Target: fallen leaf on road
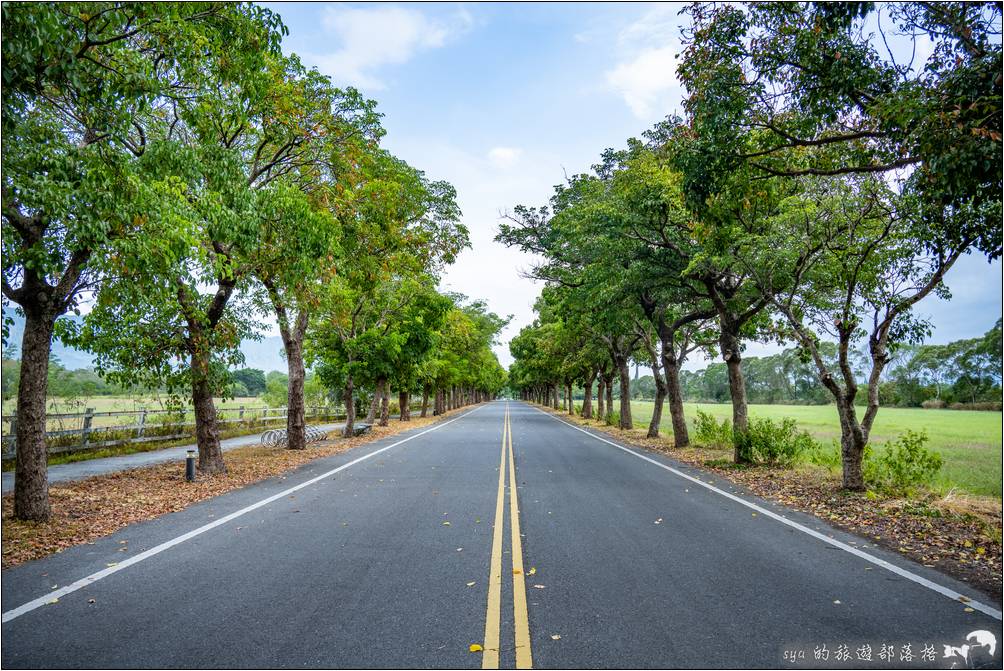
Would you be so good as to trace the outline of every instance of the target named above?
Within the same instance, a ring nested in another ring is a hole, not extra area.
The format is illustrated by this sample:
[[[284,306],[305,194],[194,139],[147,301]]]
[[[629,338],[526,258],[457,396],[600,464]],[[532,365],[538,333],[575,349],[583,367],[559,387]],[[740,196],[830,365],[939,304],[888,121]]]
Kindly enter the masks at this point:
[[[93,598],[89,598],[91,599],[88,599],[88,603],[91,604],[93,604],[97,601]]]
[[[461,548],[456,548],[457,553],[458,552],[461,552],[463,550],[462,546]]]
[[[537,589],[545,589],[545,585],[539,584],[534,584],[533,587]]]
[[[49,601],[48,600],[48,604],[54,604],[58,603],[59,599],[58,598],[54,598]]]
[[[107,563],[106,566],[108,567],[112,567],[117,566],[117,562],[113,562],[111,563]]]
[[[451,523],[448,521],[446,521],[441,524],[444,526],[451,526]]]
[[[469,651],[473,653],[474,652],[478,652],[483,650],[482,646],[478,644],[471,644],[469,647]]]
[[[559,640],[561,639],[561,635],[559,634],[552,634],[551,637],[552,640]]]
[[[537,568],[533,567],[528,571],[527,575],[535,575],[536,571],[536,569]]]
[[[838,605],[842,603],[841,602],[840,600],[834,600],[833,603]]]
[[[970,607],[966,607],[965,609],[964,607],[964,611],[968,613],[969,612],[974,612],[974,609]]]
[[[958,596],[958,600],[963,603],[968,603],[972,600],[967,597],[963,596]]]
[[[476,581],[471,581],[467,583],[466,583],[468,587],[471,587],[475,585],[476,583]]]
[[[513,569],[512,573],[515,575],[521,574],[523,572],[519,569]]]
[[[661,524],[663,520],[663,518],[657,518],[659,519],[655,520],[654,524]]]

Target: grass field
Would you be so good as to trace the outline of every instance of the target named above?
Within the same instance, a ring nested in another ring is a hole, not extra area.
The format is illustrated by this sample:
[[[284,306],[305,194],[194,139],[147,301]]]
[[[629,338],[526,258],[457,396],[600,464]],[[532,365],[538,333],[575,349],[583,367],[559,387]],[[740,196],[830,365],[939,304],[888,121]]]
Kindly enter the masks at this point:
[[[118,412],[130,412],[144,410],[156,411],[168,409],[166,398],[119,396],[96,396],[82,399],[51,398],[47,399],[46,411],[48,415],[65,414],[83,414],[87,408],[92,408],[95,413]],[[267,405],[263,399],[256,397],[247,397],[223,400],[219,398],[214,399],[215,405],[221,419],[236,416],[236,411],[242,406],[248,409],[261,408]],[[82,417],[50,418],[47,423],[47,430],[52,431],[81,428],[82,421]],[[92,424],[94,428],[131,424],[137,420],[127,416],[98,416],[93,419]],[[13,402],[3,404],[3,417],[13,416],[17,405]],[[5,437],[10,432],[10,422],[5,419],[0,430]],[[185,408],[190,412],[186,416],[191,420],[191,403],[186,403]],[[152,415],[149,421],[156,422],[155,417],[164,417],[164,415]]]
[[[916,408],[882,408],[877,415],[871,436],[872,448],[881,450],[881,443],[894,438],[907,429],[926,430],[930,440],[928,446],[943,455],[944,465],[935,484],[936,489],[946,492],[956,487],[972,494],[1002,498],[1002,414],[998,412],[931,410]],[[799,426],[825,445],[839,440],[840,432],[835,406],[749,405],[750,416],[774,419],[793,417]],[[732,408],[729,404],[688,404],[685,409],[691,427],[697,408],[719,419],[731,419]],[[653,406],[652,401],[632,401],[632,414],[636,426],[647,426],[651,419]],[[667,406],[664,410],[661,427],[671,435],[671,422]]]
[[[161,399],[153,397],[113,396],[96,396],[83,399],[47,398],[47,413],[69,413],[82,412],[88,407],[93,408],[95,412],[130,411],[162,409],[168,400],[166,396]],[[266,405],[263,399],[256,397],[247,397],[222,400],[218,398],[214,399],[217,409],[237,408],[241,406],[252,407],[261,407]],[[13,412],[16,404],[12,403],[10,408],[4,407],[4,415]]]

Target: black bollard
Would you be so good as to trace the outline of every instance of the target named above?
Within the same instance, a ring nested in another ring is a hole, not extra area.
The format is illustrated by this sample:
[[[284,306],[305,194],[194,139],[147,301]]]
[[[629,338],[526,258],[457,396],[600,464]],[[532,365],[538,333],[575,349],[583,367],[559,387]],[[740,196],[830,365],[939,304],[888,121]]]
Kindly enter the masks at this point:
[[[196,478],[195,463],[196,450],[187,450],[185,477],[187,482],[194,482]]]

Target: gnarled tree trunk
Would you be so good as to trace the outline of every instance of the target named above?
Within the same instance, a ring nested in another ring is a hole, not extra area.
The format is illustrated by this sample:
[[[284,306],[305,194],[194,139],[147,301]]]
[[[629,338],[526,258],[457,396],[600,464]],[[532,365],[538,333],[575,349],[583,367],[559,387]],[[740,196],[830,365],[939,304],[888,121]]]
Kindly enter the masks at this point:
[[[584,392],[584,396],[581,416],[585,419],[592,419],[592,389],[596,374],[595,370],[590,370],[585,378],[583,388]]]
[[[606,382],[602,372],[598,375],[597,390],[597,419],[602,421],[606,418],[607,411],[605,403],[606,399]]]
[[[679,376],[680,367],[671,352],[667,354],[664,346],[663,365],[665,372],[666,388],[673,429],[675,447],[684,447],[689,445],[689,435],[685,417],[681,386]]]
[[[292,329],[283,326],[280,319],[280,328],[287,357],[288,379],[287,410],[287,448],[292,449],[306,449],[305,393],[305,370],[303,358],[303,340],[308,323],[308,314],[301,310]]]
[[[620,387],[619,428],[624,429],[633,429],[633,423],[631,414],[630,393],[630,372],[628,364],[628,360],[626,356],[618,356],[616,362],[620,380]]]
[[[733,411],[734,457],[735,463],[750,463],[751,457],[747,453],[745,435],[748,431],[748,407],[745,383],[741,365],[740,343],[738,335],[724,328],[720,336],[720,350],[727,367],[730,393]]]
[[[26,318],[21,347],[21,363],[16,414],[16,450],[14,516],[21,520],[47,521],[51,514],[47,477],[46,410],[47,375],[55,318],[44,314],[40,315],[25,310]]]
[[[400,391],[399,394],[400,421],[405,422],[410,421],[410,392],[406,391]]]
[[[225,473],[226,469],[220,444],[216,410],[213,399],[213,391],[209,377],[209,353],[197,347],[191,356],[192,392],[192,399],[196,422],[196,430],[198,449],[198,470],[203,473]]]
[[[613,410],[613,382],[615,375],[614,371],[612,370],[605,375],[605,391],[606,413],[603,419],[609,424],[613,423],[607,418],[612,418]]]
[[[344,391],[344,400],[346,407],[346,419],[343,434],[344,437],[352,437],[354,433],[354,425],[356,412],[354,394],[354,385],[352,376],[351,375],[346,378],[346,385]]]
[[[388,426],[389,422],[389,384],[386,378],[382,378],[380,383],[381,393],[380,415],[379,426]]]

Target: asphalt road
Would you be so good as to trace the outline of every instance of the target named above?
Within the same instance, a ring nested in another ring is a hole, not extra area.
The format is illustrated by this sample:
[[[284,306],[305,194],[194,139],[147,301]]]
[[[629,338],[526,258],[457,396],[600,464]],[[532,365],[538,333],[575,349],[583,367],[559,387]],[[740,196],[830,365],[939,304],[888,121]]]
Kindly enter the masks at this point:
[[[134,525],[100,541],[5,571],[2,576],[2,667],[479,668],[497,655],[501,668],[530,663],[536,668],[796,668],[957,668],[976,663],[1001,667],[1001,607],[969,587],[805,516],[732,490],[726,483],[658,455],[614,445],[527,405],[500,401],[477,407],[451,421],[387,438],[143,524]],[[514,511],[508,463],[514,463],[518,514]],[[945,645],[960,649],[947,659]]]

